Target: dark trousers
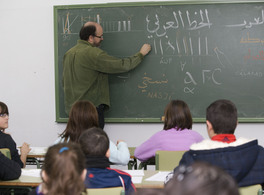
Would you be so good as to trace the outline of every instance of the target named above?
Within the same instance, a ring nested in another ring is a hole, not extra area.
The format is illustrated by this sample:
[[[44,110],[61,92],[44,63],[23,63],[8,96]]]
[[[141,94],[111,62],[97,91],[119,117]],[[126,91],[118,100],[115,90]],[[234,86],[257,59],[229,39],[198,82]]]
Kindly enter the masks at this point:
[[[102,129],[104,129],[105,122],[104,121],[104,106],[105,105],[101,104],[100,105],[96,107],[98,114],[99,123],[99,127]]]

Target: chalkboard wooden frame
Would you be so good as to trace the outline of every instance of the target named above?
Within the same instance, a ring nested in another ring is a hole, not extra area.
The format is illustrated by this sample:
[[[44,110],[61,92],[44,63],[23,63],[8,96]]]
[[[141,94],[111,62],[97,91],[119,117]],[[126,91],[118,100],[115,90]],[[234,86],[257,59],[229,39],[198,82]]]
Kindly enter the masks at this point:
[[[176,1],[170,2],[172,1],[166,2],[144,2],[118,3],[95,4],[79,5],[68,5],[54,6],[54,41],[55,49],[54,47],[55,69],[55,88],[56,110],[56,122],[67,122],[68,118],[64,116],[62,116],[60,112],[62,104],[62,100],[60,99],[61,91],[60,92],[61,84],[60,78],[59,76],[60,72],[59,67],[59,58],[62,56],[59,56],[59,47],[60,47],[58,38],[59,34],[58,25],[59,10],[68,10],[86,8],[102,8],[125,7],[129,7],[152,6],[158,6],[169,5],[173,6],[178,5],[187,5],[220,4],[218,5],[225,4],[238,4],[243,3],[250,4],[263,2],[259,0],[253,1],[246,0],[234,1],[206,1],[200,0],[202,1]],[[105,122],[132,123],[152,123],[161,122],[161,119],[158,117],[140,117],[137,116],[129,118],[125,117],[126,118],[118,117],[107,117]],[[239,122],[264,122],[264,116],[259,117],[257,116],[255,117],[239,117]],[[194,122],[205,122],[205,117],[194,117]],[[164,115],[162,109],[160,116]],[[208,106],[209,104],[212,102],[208,102]]]

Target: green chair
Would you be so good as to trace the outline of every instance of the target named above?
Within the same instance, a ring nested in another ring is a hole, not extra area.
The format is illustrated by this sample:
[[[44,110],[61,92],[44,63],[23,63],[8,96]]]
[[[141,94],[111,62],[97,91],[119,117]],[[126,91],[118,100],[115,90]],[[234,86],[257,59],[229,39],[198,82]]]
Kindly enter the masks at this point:
[[[103,194],[110,195],[125,195],[125,191],[124,191],[123,187],[112,187],[110,188],[87,188],[86,191],[88,195],[105,195]]]
[[[137,160],[134,155],[134,152],[136,147],[128,147],[130,154],[130,159],[128,163],[128,170],[132,170],[134,168],[135,171],[137,168]]]
[[[156,151],[155,159],[156,165],[156,170],[166,171],[170,171],[174,169],[177,165],[178,166],[181,159],[183,155],[186,151]]]
[[[9,149],[10,148],[0,148],[0,152],[6,156],[7,158],[11,159],[11,153]]]
[[[151,158],[145,161],[142,161],[139,165],[138,169],[140,170],[141,169],[147,170],[147,166],[150,165],[155,165],[155,157],[154,157],[152,158]]]
[[[253,185],[244,187],[239,187],[239,189],[240,195],[262,195],[262,186],[259,184],[255,184],[257,185]]]

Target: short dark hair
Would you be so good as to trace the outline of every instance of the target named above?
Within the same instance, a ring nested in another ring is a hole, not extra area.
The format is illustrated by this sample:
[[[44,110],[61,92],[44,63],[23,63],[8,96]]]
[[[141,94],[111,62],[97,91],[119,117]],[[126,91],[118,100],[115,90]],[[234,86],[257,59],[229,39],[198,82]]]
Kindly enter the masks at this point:
[[[106,153],[109,148],[109,140],[108,136],[102,129],[97,127],[94,127],[84,131],[81,135],[79,139],[79,143],[83,151],[86,156],[105,156]]]
[[[216,134],[234,134],[236,126],[237,126],[237,110],[235,104],[228,100],[222,99],[216,101],[209,105],[206,112],[206,120],[208,120],[212,125],[213,129]]]
[[[192,128],[192,116],[190,110],[188,106],[184,101],[180,100],[171,100],[167,106],[166,107],[164,112],[165,116],[164,127],[163,129],[166,130],[177,127],[177,130],[190,129]]]
[[[211,194],[218,195],[239,195],[238,187],[233,177],[219,167],[212,165],[206,162],[199,162],[197,161],[190,166],[186,166],[182,165],[176,168],[173,178],[167,183],[164,189],[165,190],[165,194],[170,195],[213,195]]]
[[[90,25],[86,26],[84,24],[79,33],[79,35],[80,39],[83,40],[87,41],[88,40],[90,36],[94,36],[96,32],[96,26],[94,25]]]

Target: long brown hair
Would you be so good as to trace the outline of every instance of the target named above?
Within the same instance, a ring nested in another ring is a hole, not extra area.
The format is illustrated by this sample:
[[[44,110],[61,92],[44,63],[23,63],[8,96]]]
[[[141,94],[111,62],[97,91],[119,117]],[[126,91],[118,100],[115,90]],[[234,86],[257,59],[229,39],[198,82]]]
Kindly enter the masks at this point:
[[[190,129],[192,128],[192,116],[190,110],[188,106],[184,101],[180,100],[171,100],[167,106],[166,107],[164,113],[165,114],[164,127],[163,129],[166,130],[173,128],[176,128],[177,130]]]
[[[94,127],[98,127],[99,126],[98,119],[98,114],[96,109],[94,105],[89,101],[85,100],[81,100],[74,103],[70,111],[69,115],[69,119],[66,128],[60,136],[63,138],[66,143],[68,139],[72,142],[77,142],[80,135],[84,130]]]
[[[49,147],[49,148],[45,156],[44,164],[41,170],[45,171],[47,177],[44,182],[44,186],[48,192],[47,194],[55,195],[80,195],[85,189],[84,182],[82,178],[82,174],[85,168],[85,157],[80,147],[77,143],[60,143]]]

